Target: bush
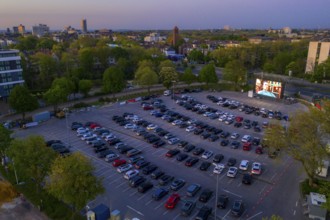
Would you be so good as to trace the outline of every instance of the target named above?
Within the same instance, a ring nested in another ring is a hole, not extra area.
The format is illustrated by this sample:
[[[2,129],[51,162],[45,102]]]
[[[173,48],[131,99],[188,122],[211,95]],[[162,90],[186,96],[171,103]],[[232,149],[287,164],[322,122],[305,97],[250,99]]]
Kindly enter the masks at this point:
[[[12,201],[18,194],[14,187],[8,182],[6,181],[1,181],[0,179],[0,206],[4,203]]]
[[[74,103],[73,108],[80,108],[89,107],[90,105],[90,104],[82,102],[80,102],[75,104]]]

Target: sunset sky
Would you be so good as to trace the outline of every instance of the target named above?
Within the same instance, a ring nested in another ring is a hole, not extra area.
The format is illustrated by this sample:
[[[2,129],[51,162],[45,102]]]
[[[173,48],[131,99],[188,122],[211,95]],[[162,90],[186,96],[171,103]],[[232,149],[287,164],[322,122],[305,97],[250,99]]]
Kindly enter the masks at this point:
[[[36,24],[42,23],[48,25],[51,30],[62,29],[66,26],[70,25],[75,28],[80,29],[80,20],[86,17],[89,30],[102,28],[117,29],[171,29],[175,25],[182,29],[199,29],[222,28],[226,25],[236,28],[253,28],[262,29],[271,27],[274,28],[280,28],[288,26],[292,28],[330,28],[330,0],[202,0],[117,0],[57,0],[53,1],[45,0],[14,0],[10,1],[6,0],[0,0],[0,30],[23,24],[29,30]]]

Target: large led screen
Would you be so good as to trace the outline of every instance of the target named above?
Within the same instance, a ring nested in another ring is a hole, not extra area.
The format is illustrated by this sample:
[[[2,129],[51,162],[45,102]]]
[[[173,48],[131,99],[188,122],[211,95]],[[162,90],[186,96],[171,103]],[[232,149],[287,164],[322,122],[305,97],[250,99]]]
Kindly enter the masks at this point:
[[[282,98],[282,82],[273,81],[261,79],[257,78],[256,81],[255,88],[255,92],[259,95],[265,96],[273,98]]]

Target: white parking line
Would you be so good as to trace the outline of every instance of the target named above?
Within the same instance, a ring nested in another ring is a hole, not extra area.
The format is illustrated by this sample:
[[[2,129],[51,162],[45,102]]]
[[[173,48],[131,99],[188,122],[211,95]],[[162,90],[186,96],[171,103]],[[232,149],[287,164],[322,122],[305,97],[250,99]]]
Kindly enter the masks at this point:
[[[176,220],[179,216],[180,218],[181,214],[176,215],[173,219],[174,220]]]
[[[267,185],[265,185],[259,193],[260,194],[262,194],[265,189],[266,189]]]
[[[160,203],[159,205],[154,208],[154,210],[156,210],[165,204],[166,200],[165,201]]]
[[[133,196],[138,193],[137,189],[136,191],[132,193],[129,195],[130,197]]]
[[[132,210],[142,216],[144,216],[144,214],[137,210],[127,205],[127,209],[128,208]]]
[[[165,215],[170,211],[168,210],[164,212],[163,215]]]
[[[238,182],[240,183],[236,186],[239,187],[242,185],[242,182]]]
[[[111,184],[116,182],[119,181],[119,178],[116,179],[108,183],[108,184],[112,185]]]
[[[229,214],[231,210],[229,210],[225,215],[225,217],[224,215],[222,219],[225,219]]]
[[[227,190],[223,190],[223,191],[236,196],[240,198],[242,198],[242,196],[234,193]]]
[[[125,192],[131,189],[132,189],[129,185],[127,188],[122,191],[123,192]]]
[[[155,201],[152,199],[150,200],[146,203],[145,204],[145,205],[149,205],[152,201]]]
[[[147,193],[144,193],[142,196],[137,199],[137,200],[141,200],[142,199],[148,195]]]
[[[116,188],[118,188],[127,183],[125,182],[122,183],[116,186]]]
[[[260,212],[256,214],[247,219],[248,220],[250,220],[263,213],[264,212]],[[244,214],[243,212],[242,216]]]

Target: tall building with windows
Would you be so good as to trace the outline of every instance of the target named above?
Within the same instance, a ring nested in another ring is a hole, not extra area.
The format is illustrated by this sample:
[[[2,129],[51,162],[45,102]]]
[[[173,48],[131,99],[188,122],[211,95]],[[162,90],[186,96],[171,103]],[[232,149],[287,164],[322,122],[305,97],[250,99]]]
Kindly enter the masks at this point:
[[[87,20],[86,19],[82,19],[81,22],[81,28],[83,33],[87,33]]]
[[[25,26],[21,24],[18,26],[18,31],[20,34],[24,34],[25,32]]]
[[[330,55],[330,42],[329,40],[325,40],[323,41],[313,41],[309,43],[309,47],[307,59],[306,63],[306,67],[305,72],[308,73],[313,72],[316,66],[327,60]]]
[[[38,24],[40,25],[33,26],[32,29],[32,34],[39,37],[45,36],[44,35],[49,33],[49,29],[50,30],[48,26],[44,24]]]
[[[19,51],[17,50],[0,50],[0,99],[2,99],[8,97],[12,88],[16,85],[20,85],[24,84],[24,82],[22,74],[23,71],[21,65],[21,58],[19,55]]]

